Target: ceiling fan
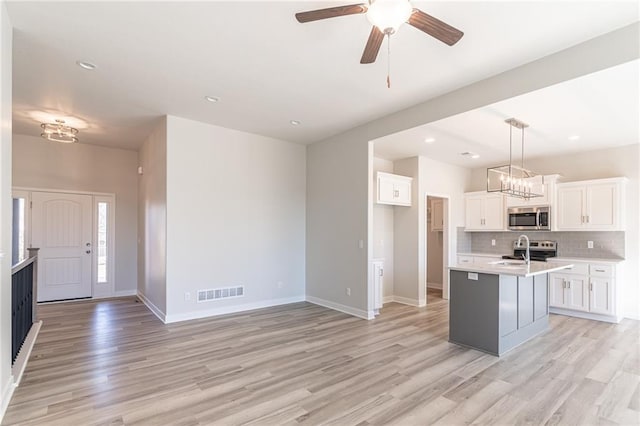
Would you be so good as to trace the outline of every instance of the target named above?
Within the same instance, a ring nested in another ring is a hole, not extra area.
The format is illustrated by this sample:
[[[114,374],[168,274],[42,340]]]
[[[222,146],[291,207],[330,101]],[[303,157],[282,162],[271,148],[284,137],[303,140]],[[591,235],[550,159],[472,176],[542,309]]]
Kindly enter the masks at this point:
[[[365,13],[368,20],[373,26],[362,56],[360,61],[361,65],[375,62],[385,36],[389,39],[405,22],[450,46],[458,42],[463,37],[463,32],[430,15],[425,13],[418,9],[413,8],[409,0],[368,0],[367,3],[349,5],[296,13],[295,18],[301,23],[349,15]]]

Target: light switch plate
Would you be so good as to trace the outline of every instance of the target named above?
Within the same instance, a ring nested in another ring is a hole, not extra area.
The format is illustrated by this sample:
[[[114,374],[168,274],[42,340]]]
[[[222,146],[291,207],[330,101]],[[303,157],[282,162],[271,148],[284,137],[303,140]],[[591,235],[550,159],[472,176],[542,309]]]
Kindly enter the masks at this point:
[[[589,249],[593,249],[594,247],[593,241],[587,241],[587,246]]]

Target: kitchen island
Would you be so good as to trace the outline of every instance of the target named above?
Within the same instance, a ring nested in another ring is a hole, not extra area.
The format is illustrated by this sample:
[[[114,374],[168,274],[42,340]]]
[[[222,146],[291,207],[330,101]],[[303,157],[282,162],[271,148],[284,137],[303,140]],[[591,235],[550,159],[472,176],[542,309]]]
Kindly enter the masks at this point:
[[[450,267],[450,308],[449,341],[499,356],[530,339],[548,328],[549,303],[548,278],[549,273],[572,267],[570,262],[532,262],[528,265],[520,261],[496,261],[488,263],[455,265]]]

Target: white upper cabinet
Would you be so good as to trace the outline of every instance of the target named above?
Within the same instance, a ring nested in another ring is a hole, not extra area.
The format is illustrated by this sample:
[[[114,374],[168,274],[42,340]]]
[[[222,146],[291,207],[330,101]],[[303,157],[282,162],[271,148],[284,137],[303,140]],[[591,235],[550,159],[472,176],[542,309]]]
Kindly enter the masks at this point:
[[[624,186],[625,178],[617,178],[558,184],[557,193],[556,222],[557,230],[624,230]]]
[[[489,231],[504,230],[505,217],[506,213],[505,208],[504,197],[500,194],[488,193],[482,190],[481,192],[465,193],[465,231]]]
[[[382,204],[406,206],[411,206],[411,192],[412,178],[383,172],[377,172],[377,203]]]

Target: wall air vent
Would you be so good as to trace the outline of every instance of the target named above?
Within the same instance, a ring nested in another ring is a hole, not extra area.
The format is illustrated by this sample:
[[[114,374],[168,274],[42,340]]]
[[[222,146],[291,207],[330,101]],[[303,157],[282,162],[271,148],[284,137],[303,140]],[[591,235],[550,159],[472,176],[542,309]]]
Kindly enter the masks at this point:
[[[221,299],[244,297],[244,286],[235,286],[233,287],[227,287],[212,289],[198,290],[197,295],[197,303]]]

